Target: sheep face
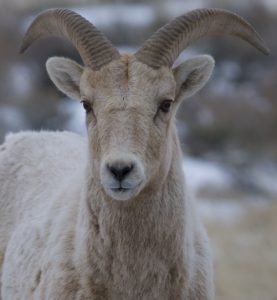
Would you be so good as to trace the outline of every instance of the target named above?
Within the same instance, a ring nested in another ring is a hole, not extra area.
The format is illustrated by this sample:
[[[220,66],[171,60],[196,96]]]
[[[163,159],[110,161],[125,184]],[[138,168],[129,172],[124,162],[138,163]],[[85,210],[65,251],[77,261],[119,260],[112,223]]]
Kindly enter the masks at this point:
[[[119,59],[115,60],[98,71],[93,71],[88,68],[84,68],[68,59],[60,58],[50,58],[47,63],[47,69],[51,78],[58,87],[69,96],[79,98],[83,104],[86,111],[86,120],[88,133],[91,167],[95,179],[104,190],[107,195],[116,200],[126,200],[133,199],[143,190],[160,183],[168,172],[171,160],[171,150],[174,139],[174,116],[178,105],[183,98],[190,95],[203,86],[209,77],[213,68],[213,59],[208,56],[199,56],[188,61],[173,70],[167,67],[162,67],[158,69],[154,69],[136,60],[134,56],[128,55],[122,55]]]
[[[34,42],[40,38],[53,35],[67,38],[77,49],[86,67],[86,69],[71,60],[63,58],[50,58],[47,63],[47,69],[51,78],[58,88],[70,97],[81,99],[87,114],[87,122],[90,150],[90,163],[95,183],[103,187],[106,193],[114,199],[123,200],[134,198],[145,188],[160,183],[168,172],[171,160],[173,145],[176,141],[173,125],[173,117],[181,100],[192,95],[206,83],[213,69],[214,61],[210,56],[199,56],[189,60],[174,69],[170,69],[180,53],[192,43],[205,36],[224,34],[237,36],[246,41],[265,54],[269,55],[269,50],[262,39],[252,26],[239,16],[231,12],[220,9],[199,9],[180,16],[164,26],[151,36],[138,50],[134,55],[121,55],[108,39],[92,24],[75,12],[65,9],[50,9],[43,12],[33,21],[24,38],[20,50],[21,54]]]

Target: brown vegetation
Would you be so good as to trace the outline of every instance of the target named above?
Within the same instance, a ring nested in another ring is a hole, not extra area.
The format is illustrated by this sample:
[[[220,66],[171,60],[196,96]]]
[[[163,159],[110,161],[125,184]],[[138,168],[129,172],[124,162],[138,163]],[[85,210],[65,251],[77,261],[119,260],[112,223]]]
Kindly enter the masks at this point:
[[[208,223],[208,230],[213,244],[215,260],[215,282],[217,299],[226,300],[277,300],[277,287],[276,283],[277,275],[277,240],[276,236],[277,228],[277,203],[265,207],[256,209],[250,208],[244,216],[236,223],[227,223],[223,224],[218,221],[213,221]]]

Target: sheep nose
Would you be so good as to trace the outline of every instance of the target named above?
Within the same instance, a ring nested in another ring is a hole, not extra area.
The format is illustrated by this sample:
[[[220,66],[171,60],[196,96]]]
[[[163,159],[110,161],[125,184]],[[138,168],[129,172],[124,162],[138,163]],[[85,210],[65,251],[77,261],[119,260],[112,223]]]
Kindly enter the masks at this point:
[[[134,164],[116,163],[114,163],[111,165],[108,164],[107,166],[109,170],[118,181],[122,181],[133,169],[134,168]]]

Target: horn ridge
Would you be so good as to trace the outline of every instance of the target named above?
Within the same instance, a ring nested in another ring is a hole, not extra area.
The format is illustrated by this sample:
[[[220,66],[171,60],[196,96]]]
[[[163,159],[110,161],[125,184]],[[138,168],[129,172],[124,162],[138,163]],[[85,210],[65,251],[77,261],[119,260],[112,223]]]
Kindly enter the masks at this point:
[[[24,38],[19,52],[22,53],[34,42],[39,39],[48,36],[53,35],[68,38],[77,49],[85,65],[90,67],[95,70],[99,70],[103,66],[115,59],[119,58],[120,54],[107,38],[105,37],[103,33],[96,28],[93,24],[78,14],[70,10],[58,8],[59,9],[50,9],[43,12],[35,18],[28,30]]]
[[[135,55],[138,60],[154,68],[158,68],[162,66],[166,66],[171,67],[181,51],[188,47],[188,46],[202,37],[213,35],[223,35],[223,34],[236,36],[246,41],[266,55],[268,55],[269,51],[261,37],[251,25],[240,16],[227,10],[219,9],[197,9],[180,16],[176,18],[161,28],[149,38],[137,52]]]

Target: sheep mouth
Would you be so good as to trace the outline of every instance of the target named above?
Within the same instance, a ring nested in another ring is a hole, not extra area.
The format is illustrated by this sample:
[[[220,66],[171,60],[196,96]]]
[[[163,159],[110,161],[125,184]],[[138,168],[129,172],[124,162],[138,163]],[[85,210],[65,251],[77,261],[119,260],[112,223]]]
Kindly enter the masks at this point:
[[[125,192],[131,190],[128,188],[119,187],[117,188],[112,188],[110,189],[114,192]]]
[[[111,187],[104,186],[106,193],[111,197],[116,200],[122,201],[126,201],[131,199],[138,195],[141,189],[141,183],[140,183],[134,186],[128,186],[120,185]]]
[[[106,190],[106,193],[114,199],[117,200],[121,201],[125,201],[131,199],[134,195],[135,189],[129,188],[118,187],[116,188],[110,188]]]

